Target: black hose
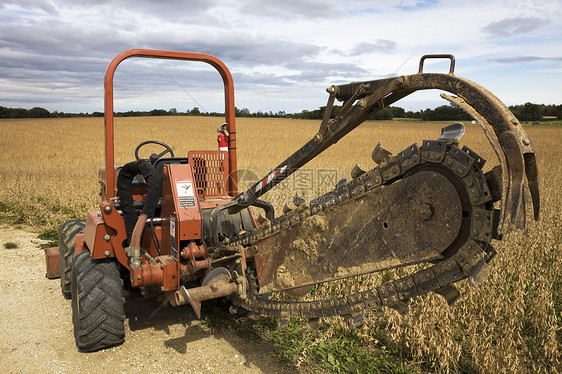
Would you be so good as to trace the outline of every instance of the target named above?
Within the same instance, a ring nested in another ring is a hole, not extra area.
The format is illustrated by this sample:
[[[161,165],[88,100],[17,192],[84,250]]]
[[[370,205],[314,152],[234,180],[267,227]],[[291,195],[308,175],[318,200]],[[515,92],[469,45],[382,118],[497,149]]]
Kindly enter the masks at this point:
[[[161,254],[160,249],[160,244],[155,232],[153,220],[150,220],[150,226],[153,242],[156,248],[158,256],[162,255]]]
[[[123,166],[119,173],[117,181],[118,195],[120,199],[120,203],[124,218],[128,240],[130,241],[132,233],[138,218],[137,210],[134,207],[134,202],[131,187],[131,183],[136,175],[141,174],[144,178],[148,186],[146,197],[142,211],[145,214],[149,217],[153,217],[159,199],[161,195],[161,181],[155,168],[148,160],[140,160],[131,162]]]

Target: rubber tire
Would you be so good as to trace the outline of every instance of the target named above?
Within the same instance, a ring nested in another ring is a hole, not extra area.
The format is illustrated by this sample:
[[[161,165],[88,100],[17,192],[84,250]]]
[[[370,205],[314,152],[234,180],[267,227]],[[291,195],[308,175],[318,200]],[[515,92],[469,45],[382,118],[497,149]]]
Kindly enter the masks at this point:
[[[83,251],[74,255],[72,267],[72,305],[74,332],[76,345],[80,351],[91,352],[111,347],[123,343],[125,335],[124,324],[125,317],[124,306],[125,300],[122,296],[123,282],[120,276],[119,264],[114,260],[107,259],[99,260],[92,260],[89,251]]]
[[[76,235],[81,234],[84,232],[86,221],[81,219],[73,219],[62,224],[59,229],[59,262],[60,270],[61,288],[63,296],[67,299],[71,299],[71,278],[72,258],[74,254],[75,247]]]

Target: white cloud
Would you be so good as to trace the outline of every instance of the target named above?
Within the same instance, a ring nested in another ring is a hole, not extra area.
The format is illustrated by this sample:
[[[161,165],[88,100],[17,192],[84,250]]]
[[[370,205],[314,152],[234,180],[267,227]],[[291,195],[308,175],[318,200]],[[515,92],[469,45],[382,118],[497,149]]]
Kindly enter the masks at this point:
[[[155,2],[147,0],[97,1],[94,5],[91,1],[5,0],[0,6],[0,80],[0,105],[29,107],[42,106],[50,110],[90,112],[103,109],[103,75],[110,60],[121,51],[134,47],[202,52],[215,55],[227,63],[235,78],[237,105],[255,111],[270,108],[291,112],[316,108],[326,103],[325,88],[335,82],[386,77],[394,73],[411,74],[417,72],[418,59],[425,53],[453,53],[457,58],[457,73],[490,88],[497,96],[511,104],[522,103],[538,96],[546,103],[560,103],[559,94],[550,82],[562,82],[560,52],[562,4],[556,0],[500,0],[461,2],[449,0],[387,0],[374,2],[365,0],[294,0],[281,2],[248,0],[211,1],[207,0]],[[127,111],[127,99],[137,109],[179,107],[185,102],[190,107],[196,106],[158,66],[146,62],[130,64],[117,72],[122,75],[119,104]],[[199,67],[170,63],[165,68],[210,111],[220,111],[223,101],[205,87],[215,86],[216,73]],[[429,101],[424,98],[398,105],[415,109],[444,104],[441,100]],[[135,92],[154,93],[155,99],[135,98]],[[446,70],[446,64],[431,64],[431,69]],[[169,92],[179,95],[177,100]]]
[[[484,31],[492,36],[507,37],[514,37],[530,33],[547,25],[550,21],[547,19],[535,17],[516,17],[512,18],[505,18],[499,21],[492,22],[484,28]]]

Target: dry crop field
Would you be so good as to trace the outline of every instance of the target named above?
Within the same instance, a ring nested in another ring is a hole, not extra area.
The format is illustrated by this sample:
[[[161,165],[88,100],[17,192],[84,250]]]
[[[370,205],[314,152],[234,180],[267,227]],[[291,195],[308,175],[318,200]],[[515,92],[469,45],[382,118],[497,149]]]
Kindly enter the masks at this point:
[[[442,298],[430,295],[413,300],[408,316],[401,316],[392,310],[369,316],[366,325],[358,332],[365,345],[379,346],[381,332],[390,338],[408,359],[426,362],[429,371],[522,372],[562,372],[560,359],[562,336],[562,262],[560,254],[561,233],[562,181],[562,127],[525,127],[536,148],[540,176],[542,204],[541,222],[529,221],[525,231],[510,234],[501,242],[495,242],[499,253],[491,264],[491,272],[487,282],[479,288],[472,288],[463,282],[460,286],[462,297],[454,306],[448,307]],[[77,118],[73,119],[0,120],[0,209],[17,214],[18,222],[31,224],[41,229],[54,228],[67,218],[82,217],[99,204],[97,174],[104,158],[103,120],[99,118]],[[385,148],[395,153],[415,142],[439,137],[442,124],[377,122],[366,122],[283,184],[280,189],[263,196],[279,206],[297,190],[308,199],[333,187],[332,181],[348,176],[356,162],[364,168],[372,168],[371,151],[380,139]],[[145,118],[116,118],[116,165],[134,160],[134,147],[144,140],[155,139],[169,144],[179,156],[191,149],[216,149],[216,128],[223,119],[208,117],[143,117]],[[312,137],[320,122],[282,119],[244,119],[237,120],[238,168],[251,170],[261,177]],[[461,140],[488,160],[485,171],[498,163],[479,126],[468,124],[466,134]],[[336,294],[344,290],[354,290],[377,281],[379,276],[356,278],[321,287],[317,292],[323,294]],[[337,328],[342,325],[341,319],[335,318],[327,321]]]

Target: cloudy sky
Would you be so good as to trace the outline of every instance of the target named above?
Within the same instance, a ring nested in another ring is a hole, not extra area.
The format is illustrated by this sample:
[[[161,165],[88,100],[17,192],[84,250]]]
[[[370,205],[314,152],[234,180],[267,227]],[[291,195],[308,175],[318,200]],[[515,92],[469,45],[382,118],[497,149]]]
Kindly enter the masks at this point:
[[[43,107],[51,111],[78,112],[103,111],[103,77],[108,64],[119,52],[132,48],[145,48],[210,53],[223,60],[231,70],[235,82],[236,106],[254,111],[293,112],[316,109],[327,102],[326,88],[333,84],[416,73],[420,56],[430,53],[453,53],[456,58],[456,74],[472,80],[488,88],[508,105],[529,103],[562,104],[562,0],[290,0],[286,1],[228,0],[0,0],[0,105],[10,107]],[[180,112],[197,106],[204,111],[223,111],[222,81],[214,69],[202,63],[130,59],[123,62],[115,74],[115,111],[162,109],[176,108]],[[447,104],[438,97],[438,91],[414,95],[395,104],[410,111]],[[439,72],[449,71],[446,63],[430,62],[425,70]]]

